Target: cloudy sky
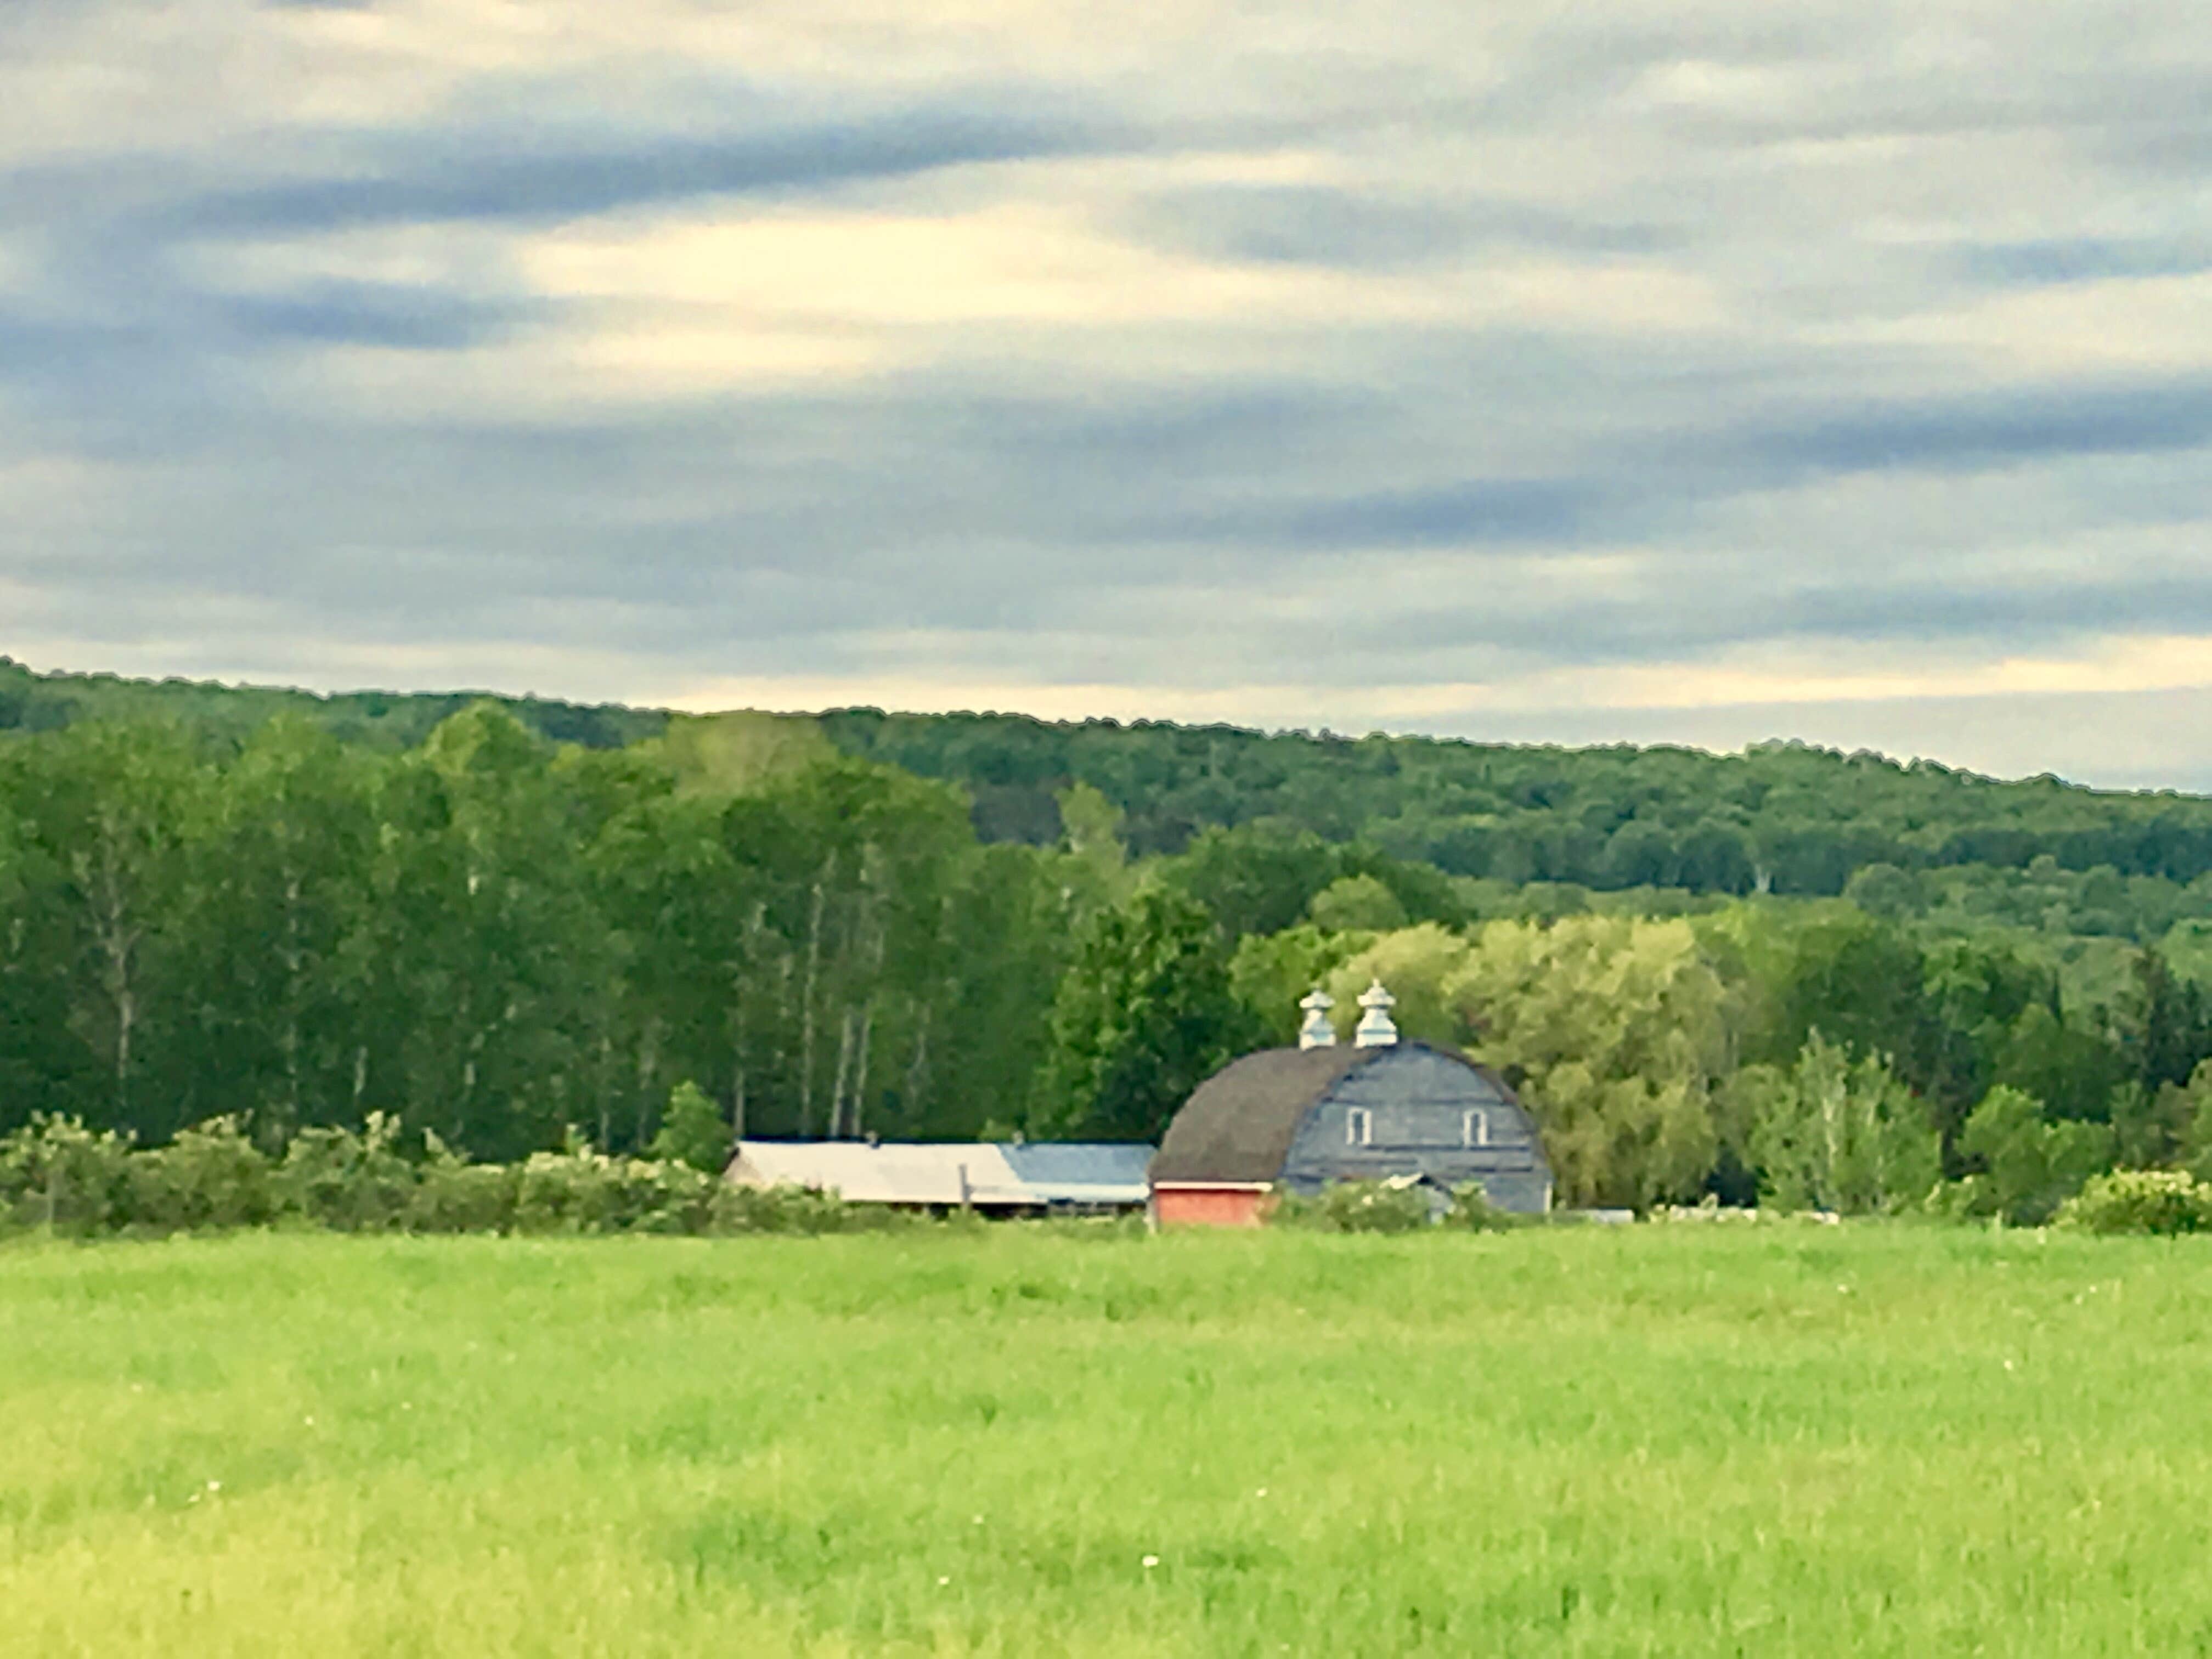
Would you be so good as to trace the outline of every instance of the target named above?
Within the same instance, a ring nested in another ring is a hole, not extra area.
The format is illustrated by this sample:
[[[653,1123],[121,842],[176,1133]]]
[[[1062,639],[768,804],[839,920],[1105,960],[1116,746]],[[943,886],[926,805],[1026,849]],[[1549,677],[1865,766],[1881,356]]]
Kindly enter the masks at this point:
[[[1579,5],[1373,0],[1358,5],[996,0],[0,0],[0,649],[37,665],[337,685],[468,686],[690,706],[987,708],[1566,740],[1812,740],[2117,784],[2212,785],[2212,9],[2187,0],[1586,0]]]

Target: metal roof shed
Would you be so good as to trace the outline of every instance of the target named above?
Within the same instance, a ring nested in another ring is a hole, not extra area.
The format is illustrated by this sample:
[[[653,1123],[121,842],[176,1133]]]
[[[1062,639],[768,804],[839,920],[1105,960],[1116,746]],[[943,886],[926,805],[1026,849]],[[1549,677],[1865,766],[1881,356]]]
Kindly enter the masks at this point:
[[[1145,1145],[1088,1144],[794,1142],[741,1141],[725,1178],[740,1184],[765,1188],[787,1185],[833,1192],[849,1202],[931,1207],[969,1206],[988,1209],[1137,1208],[1148,1200],[1147,1169],[1154,1149]]]

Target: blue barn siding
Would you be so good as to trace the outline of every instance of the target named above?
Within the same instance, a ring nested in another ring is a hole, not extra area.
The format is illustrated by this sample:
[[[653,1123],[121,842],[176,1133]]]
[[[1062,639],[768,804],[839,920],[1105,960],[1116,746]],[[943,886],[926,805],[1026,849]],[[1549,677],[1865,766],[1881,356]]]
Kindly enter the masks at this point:
[[[1534,1123],[1490,1079],[1454,1058],[1409,1043],[1348,1074],[1310,1109],[1299,1127],[1284,1165],[1282,1179],[1292,1190],[1310,1194],[1333,1181],[1382,1179],[1419,1173],[1449,1187],[1479,1181],[1492,1203],[1516,1212],[1540,1212],[1548,1206],[1549,1176]],[[1464,1115],[1471,1109],[1483,1112],[1487,1144],[1472,1146],[1463,1144]],[[1358,1144],[1349,1131],[1353,1112],[1369,1113],[1371,1133],[1366,1145]]]

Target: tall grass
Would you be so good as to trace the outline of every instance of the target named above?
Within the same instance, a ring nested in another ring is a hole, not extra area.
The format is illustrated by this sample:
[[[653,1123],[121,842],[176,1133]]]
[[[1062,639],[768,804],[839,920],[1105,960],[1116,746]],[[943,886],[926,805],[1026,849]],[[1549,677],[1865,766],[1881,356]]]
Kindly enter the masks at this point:
[[[93,1655],[2156,1653],[2212,1652],[2212,1244],[1872,1226],[1826,1229],[1579,1229],[1456,1237],[1084,1236],[1040,1229],[799,1240],[234,1237],[0,1248],[0,1651]]]

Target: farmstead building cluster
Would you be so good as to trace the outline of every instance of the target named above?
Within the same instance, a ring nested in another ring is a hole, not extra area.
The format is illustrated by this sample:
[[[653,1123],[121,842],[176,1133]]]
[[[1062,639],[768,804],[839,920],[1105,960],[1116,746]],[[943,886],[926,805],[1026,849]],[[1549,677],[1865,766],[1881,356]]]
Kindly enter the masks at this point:
[[[1440,1206],[1452,1189],[1475,1182],[1497,1207],[1532,1214],[1549,1209],[1553,1183],[1534,1123],[1498,1074],[1447,1047],[1401,1040],[1389,1015],[1394,1000],[1378,982],[1359,999],[1363,1014],[1352,1044],[1339,1044],[1328,1017],[1332,1000],[1318,990],[1306,999],[1300,1044],[1245,1054],[1203,1083],[1175,1115],[1160,1146],[1091,1144],[878,1144],[872,1142],[740,1142],[728,1178],[751,1186],[798,1185],[836,1192],[848,1201],[1018,1213],[1148,1208],[1159,1224],[1257,1225],[1275,1191],[1311,1195],[1335,1181],[1390,1181],[1427,1188]]]

